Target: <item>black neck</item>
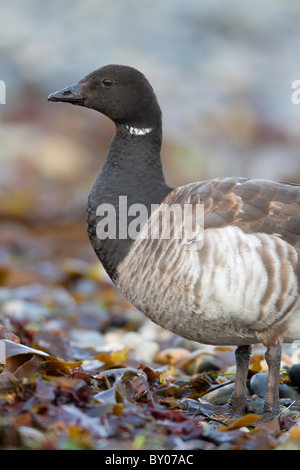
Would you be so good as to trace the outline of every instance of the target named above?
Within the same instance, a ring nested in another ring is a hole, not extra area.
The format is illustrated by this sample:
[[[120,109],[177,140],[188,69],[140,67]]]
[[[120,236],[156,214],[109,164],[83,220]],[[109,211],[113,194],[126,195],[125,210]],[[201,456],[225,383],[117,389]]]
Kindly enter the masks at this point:
[[[87,217],[89,235],[93,247],[109,275],[116,280],[116,269],[119,263],[127,254],[134,240],[130,238],[120,239],[118,230],[119,222],[120,196],[126,196],[127,207],[137,203],[142,204],[147,207],[148,213],[150,215],[151,204],[159,204],[171,190],[166,184],[163,173],[160,154],[162,136],[161,127],[154,128],[150,131],[144,131],[144,135],[136,135],[136,131],[124,125],[117,125],[115,134],[112,140],[105,163],[94,185],[89,197]],[[99,240],[96,233],[96,226],[99,220],[95,215],[96,208],[101,204],[110,204],[115,208],[116,214],[117,238],[113,239]],[[128,225],[133,218],[127,217]]]
[[[111,173],[117,170],[119,183],[128,183],[128,189],[132,188],[133,178],[138,176],[143,178],[150,178],[156,185],[165,181],[162,170],[160,154],[162,135],[160,128],[153,129],[144,135],[137,135],[130,133],[130,129],[139,129],[122,125],[116,126],[116,132],[111,142],[106,161],[102,171],[108,170]]]

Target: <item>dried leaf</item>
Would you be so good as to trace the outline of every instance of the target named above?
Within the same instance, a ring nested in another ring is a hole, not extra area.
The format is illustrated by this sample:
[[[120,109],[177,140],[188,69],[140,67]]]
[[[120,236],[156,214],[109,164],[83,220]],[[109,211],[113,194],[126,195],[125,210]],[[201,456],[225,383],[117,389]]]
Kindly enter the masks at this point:
[[[115,363],[127,360],[129,357],[130,352],[129,349],[125,348],[125,349],[114,351],[113,350],[110,354],[111,360]]]
[[[53,376],[67,375],[74,369],[78,367],[82,364],[82,361],[72,362],[66,362],[49,355],[47,353],[29,348],[23,345],[16,344],[17,348],[15,348],[10,344],[8,350],[9,357],[7,357],[3,373],[8,373],[12,374],[19,379],[28,378],[36,374],[41,373],[44,375],[55,375]],[[21,353],[17,351],[26,351],[26,353]]]
[[[252,356],[250,364],[250,370],[255,373],[256,373],[260,372],[262,368],[261,363],[261,362],[263,359],[263,355],[256,354]]]
[[[218,431],[223,432],[244,427],[252,426],[254,423],[260,419],[260,416],[255,414],[254,414],[249,413],[244,416],[240,418],[239,418],[232,423],[227,426],[222,427],[222,428]]]
[[[14,376],[19,379],[28,378],[29,378],[38,373],[40,369],[40,367],[42,360],[40,356],[34,355],[33,355],[29,360],[27,354],[24,358],[24,362],[15,369]],[[8,365],[14,358],[15,357],[8,359],[7,364]]]
[[[290,440],[299,440],[300,442],[300,425],[297,425],[292,427],[289,432],[289,436]]]
[[[52,375],[56,376],[67,375],[74,369],[78,367],[82,364],[82,361],[72,362],[68,362],[60,360],[52,356],[49,356],[48,358],[41,363],[41,367],[40,370],[41,370],[48,375]]]
[[[123,348],[125,349],[108,352],[110,353],[102,352],[93,357],[96,359],[100,361],[105,363],[107,365],[116,365],[116,363],[127,360],[129,356],[130,351],[126,348]]]
[[[123,415],[124,411],[124,407],[125,408],[123,403],[118,403],[113,406],[113,413],[114,415],[119,417]]]
[[[0,341],[0,350],[1,354],[3,357],[0,356],[0,363],[2,358],[4,359],[4,363],[8,358],[19,355],[28,354],[37,354],[41,356],[48,356],[48,353],[35,349],[29,347],[23,344],[17,343],[13,341],[7,339],[3,339],[1,340]]]

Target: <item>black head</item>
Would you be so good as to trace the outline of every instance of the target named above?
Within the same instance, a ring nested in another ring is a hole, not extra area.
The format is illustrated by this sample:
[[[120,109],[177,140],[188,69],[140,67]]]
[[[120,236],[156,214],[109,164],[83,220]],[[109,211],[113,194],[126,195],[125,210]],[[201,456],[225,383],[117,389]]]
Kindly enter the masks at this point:
[[[132,67],[119,65],[107,65],[89,74],[77,83],[60,91],[50,94],[47,100],[51,101],[68,102],[72,104],[88,107],[103,113],[117,124],[123,124],[139,128],[154,127],[161,124],[161,112],[152,87],[142,73]]]

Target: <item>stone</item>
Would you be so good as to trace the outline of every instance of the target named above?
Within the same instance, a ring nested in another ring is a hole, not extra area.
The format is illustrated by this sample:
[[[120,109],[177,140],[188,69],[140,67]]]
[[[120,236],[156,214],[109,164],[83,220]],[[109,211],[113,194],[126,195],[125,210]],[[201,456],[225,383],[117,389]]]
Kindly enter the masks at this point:
[[[300,387],[300,364],[294,364],[293,367],[292,365],[288,371],[288,373],[291,383],[291,385],[295,387]]]
[[[258,373],[253,375],[250,382],[250,388],[252,392],[256,395],[264,397],[266,395],[268,378],[268,374],[262,373]],[[290,386],[286,384],[279,384],[279,394],[280,398],[288,398],[294,400],[300,400],[300,395],[297,390]]]
[[[234,383],[230,383],[230,384],[225,385],[209,392],[206,394],[202,396],[202,398],[212,404],[217,405],[224,405],[228,403],[232,394],[234,390]]]

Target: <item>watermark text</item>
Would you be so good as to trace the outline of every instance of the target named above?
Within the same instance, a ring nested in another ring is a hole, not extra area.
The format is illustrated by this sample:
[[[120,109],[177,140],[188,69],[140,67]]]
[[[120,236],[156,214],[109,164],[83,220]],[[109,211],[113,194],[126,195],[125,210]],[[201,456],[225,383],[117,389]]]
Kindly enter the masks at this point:
[[[6,86],[4,81],[2,80],[0,80],[0,104],[6,104]]]
[[[294,80],[291,85],[291,88],[296,90],[292,93],[291,97],[291,100],[293,104],[298,105],[300,102],[300,80]]]
[[[120,196],[117,207],[111,204],[105,203],[98,206],[96,212],[98,219],[96,227],[96,232],[97,236],[100,240],[111,239],[125,239],[129,238],[134,240],[139,236],[140,239],[161,239],[168,240],[170,239],[183,240],[188,243],[195,240],[199,241],[203,238],[204,228],[204,205],[188,203],[182,205],[175,203],[171,205],[165,204],[151,204],[150,211],[145,205],[138,203],[127,205],[127,196]]]

